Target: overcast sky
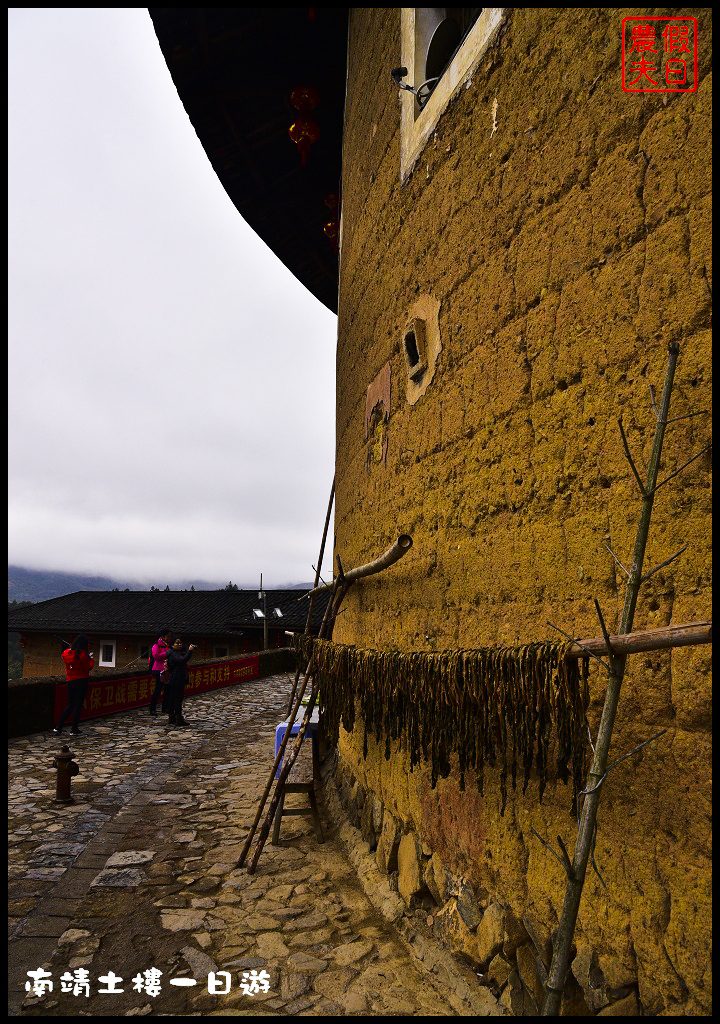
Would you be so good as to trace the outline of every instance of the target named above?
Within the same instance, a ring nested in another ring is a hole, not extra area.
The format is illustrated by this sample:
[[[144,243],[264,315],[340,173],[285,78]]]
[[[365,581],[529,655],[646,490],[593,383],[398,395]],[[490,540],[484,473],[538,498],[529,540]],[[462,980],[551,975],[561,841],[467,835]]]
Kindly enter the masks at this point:
[[[9,9],[9,562],[26,567],[99,574],[161,585],[191,578],[255,585],[261,571],[270,586],[312,578],[333,474],[336,318],[290,274],[235,210],[215,175],[177,96],[146,9],[42,9]]]

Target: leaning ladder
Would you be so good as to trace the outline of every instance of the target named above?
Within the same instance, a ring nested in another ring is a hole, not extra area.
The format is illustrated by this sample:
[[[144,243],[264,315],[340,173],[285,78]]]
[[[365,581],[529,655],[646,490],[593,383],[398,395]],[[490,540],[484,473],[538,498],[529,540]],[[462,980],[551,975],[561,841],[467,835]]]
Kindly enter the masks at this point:
[[[287,728],[277,752],[270,774],[238,862],[239,867],[245,866],[264,810],[271,793],[270,803],[256,842],[254,853],[247,867],[248,874],[254,873],[274,820],[281,809],[281,804],[288,789],[287,779],[296,761],[318,698],[318,686],[312,654],[302,672],[298,666],[290,700],[291,705]],[[309,595],[311,601],[318,593],[329,590],[331,594],[318,635],[320,639],[330,640],[340,607],[351,586],[359,580],[381,572],[401,559],[412,546],[412,537],[403,533],[380,557],[345,573],[338,555],[338,573],[332,584],[317,585],[328,524],[327,518],[315,584]],[[294,743],[287,758],[285,754],[292,728],[309,684],[310,696]],[[309,614],[305,634],[309,633]]]

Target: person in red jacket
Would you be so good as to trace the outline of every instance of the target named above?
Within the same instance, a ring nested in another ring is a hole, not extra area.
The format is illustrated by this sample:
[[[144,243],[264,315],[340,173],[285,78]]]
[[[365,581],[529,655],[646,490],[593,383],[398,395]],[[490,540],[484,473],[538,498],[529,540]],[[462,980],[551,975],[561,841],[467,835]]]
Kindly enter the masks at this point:
[[[94,666],[93,656],[89,651],[89,643],[86,635],[79,635],[68,649],[62,652],[62,658],[65,663],[68,688],[68,704],[61,715],[57,726],[53,731],[55,735],[61,735],[66,718],[72,715],[71,734],[76,735],[80,732],[78,725],[91,670]]]

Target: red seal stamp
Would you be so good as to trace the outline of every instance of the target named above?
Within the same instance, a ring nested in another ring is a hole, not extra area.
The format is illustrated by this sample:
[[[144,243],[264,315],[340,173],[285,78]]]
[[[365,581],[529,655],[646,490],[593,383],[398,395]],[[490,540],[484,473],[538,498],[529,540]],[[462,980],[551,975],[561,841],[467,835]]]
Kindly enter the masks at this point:
[[[695,92],[698,87],[698,20],[692,17],[646,16],[629,16],[622,19],[622,90],[629,93],[660,93]]]

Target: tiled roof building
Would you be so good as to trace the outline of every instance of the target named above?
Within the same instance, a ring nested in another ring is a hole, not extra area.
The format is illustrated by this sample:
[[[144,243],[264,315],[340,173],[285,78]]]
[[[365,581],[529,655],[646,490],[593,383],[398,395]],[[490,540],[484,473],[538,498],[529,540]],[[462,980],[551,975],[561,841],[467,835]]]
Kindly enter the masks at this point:
[[[11,611],[8,616],[8,630],[21,633],[24,650],[23,676],[53,675],[59,671],[59,651],[79,633],[88,634],[98,668],[113,669],[140,659],[162,629],[168,629],[199,646],[199,657],[223,657],[263,648],[264,641],[263,603],[256,590],[221,590],[217,591],[150,591],[79,592]],[[305,631],[309,600],[303,590],[265,590],[269,647],[288,646],[290,639],[285,632]],[[317,633],[327,604],[328,593],[319,593],[313,601],[311,631]]]

